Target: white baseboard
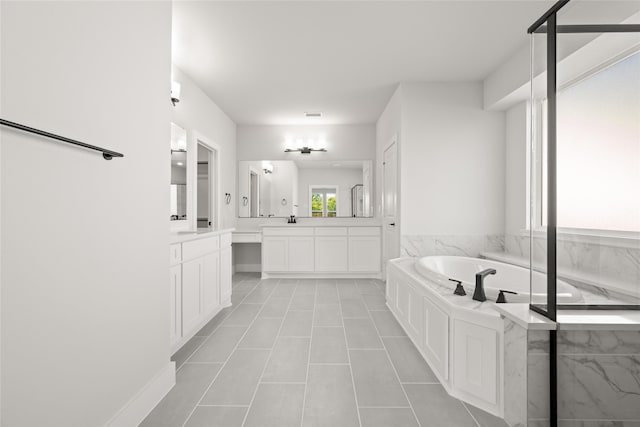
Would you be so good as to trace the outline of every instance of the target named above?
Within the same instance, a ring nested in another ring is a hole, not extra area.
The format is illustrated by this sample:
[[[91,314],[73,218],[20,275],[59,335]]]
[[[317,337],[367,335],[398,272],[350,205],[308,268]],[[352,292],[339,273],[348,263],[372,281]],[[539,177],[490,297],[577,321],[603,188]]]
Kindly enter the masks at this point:
[[[235,271],[238,272],[261,272],[261,264],[236,264],[235,267]]]
[[[152,380],[148,383],[126,404],[118,411],[111,420],[107,422],[106,427],[137,427],[170,390],[175,384],[175,362],[170,362],[160,370]]]

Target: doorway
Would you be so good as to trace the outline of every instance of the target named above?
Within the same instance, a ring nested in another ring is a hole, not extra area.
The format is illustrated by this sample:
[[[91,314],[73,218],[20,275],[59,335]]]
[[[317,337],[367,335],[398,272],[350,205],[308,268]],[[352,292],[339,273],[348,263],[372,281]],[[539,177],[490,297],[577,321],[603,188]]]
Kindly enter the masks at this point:
[[[397,175],[397,166],[398,162],[397,155],[397,140],[395,136],[387,146],[383,154],[383,226],[384,230],[383,243],[383,274],[386,274],[386,261],[399,257],[400,253],[400,229],[398,221],[398,199],[397,195],[398,191],[397,186],[398,182]]]

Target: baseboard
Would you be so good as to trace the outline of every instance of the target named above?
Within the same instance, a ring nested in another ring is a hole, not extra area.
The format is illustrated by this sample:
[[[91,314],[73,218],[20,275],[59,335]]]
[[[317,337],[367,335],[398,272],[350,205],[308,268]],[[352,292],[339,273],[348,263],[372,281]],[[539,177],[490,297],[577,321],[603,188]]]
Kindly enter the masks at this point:
[[[235,271],[238,272],[261,272],[261,264],[236,264],[235,267]]]
[[[170,362],[158,372],[152,380],[148,383],[126,404],[114,416],[111,420],[106,423],[105,427],[137,427],[172,388],[175,384],[175,362]]]

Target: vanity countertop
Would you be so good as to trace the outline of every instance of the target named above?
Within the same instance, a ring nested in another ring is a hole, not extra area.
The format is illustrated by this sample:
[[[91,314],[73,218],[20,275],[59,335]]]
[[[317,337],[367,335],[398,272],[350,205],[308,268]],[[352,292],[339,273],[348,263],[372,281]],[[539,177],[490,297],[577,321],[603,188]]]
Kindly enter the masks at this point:
[[[232,232],[235,230],[232,228],[228,228],[226,229],[217,230],[205,229],[198,229],[195,231],[188,231],[174,232],[170,233],[170,244],[180,243],[209,237],[223,234]]]
[[[363,222],[346,219],[342,220],[332,220],[328,221],[316,222],[313,220],[303,220],[294,224],[289,224],[284,220],[280,223],[264,223],[259,226],[262,227],[335,227],[380,227],[381,225],[380,221],[376,220]]]

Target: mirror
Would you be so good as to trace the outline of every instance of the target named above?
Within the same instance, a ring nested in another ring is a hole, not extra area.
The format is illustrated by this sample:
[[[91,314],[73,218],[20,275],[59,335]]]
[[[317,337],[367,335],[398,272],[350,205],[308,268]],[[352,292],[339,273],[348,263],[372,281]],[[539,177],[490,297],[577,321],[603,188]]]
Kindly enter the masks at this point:
[[[372,192],[372,160],[329,161],[305,160],[249,161],[239,161],[239,183],[238,216],[243,217],[288,217],[292,215],[299,217],[373,217],[371,196]]]
[[[187,221],[187,161],[186,138],[186,130],[171,122],[171,171],[170,194],[170,221]]]
[[[213,163],[213,151],[198,142],[197,150],[198,154],[197,161],[197,228],[208,228],[212,226],[212,211],[213,213],[212,204],[213,199],[211,196],[213,187],[212,179],[214,175],[211,170]]]

